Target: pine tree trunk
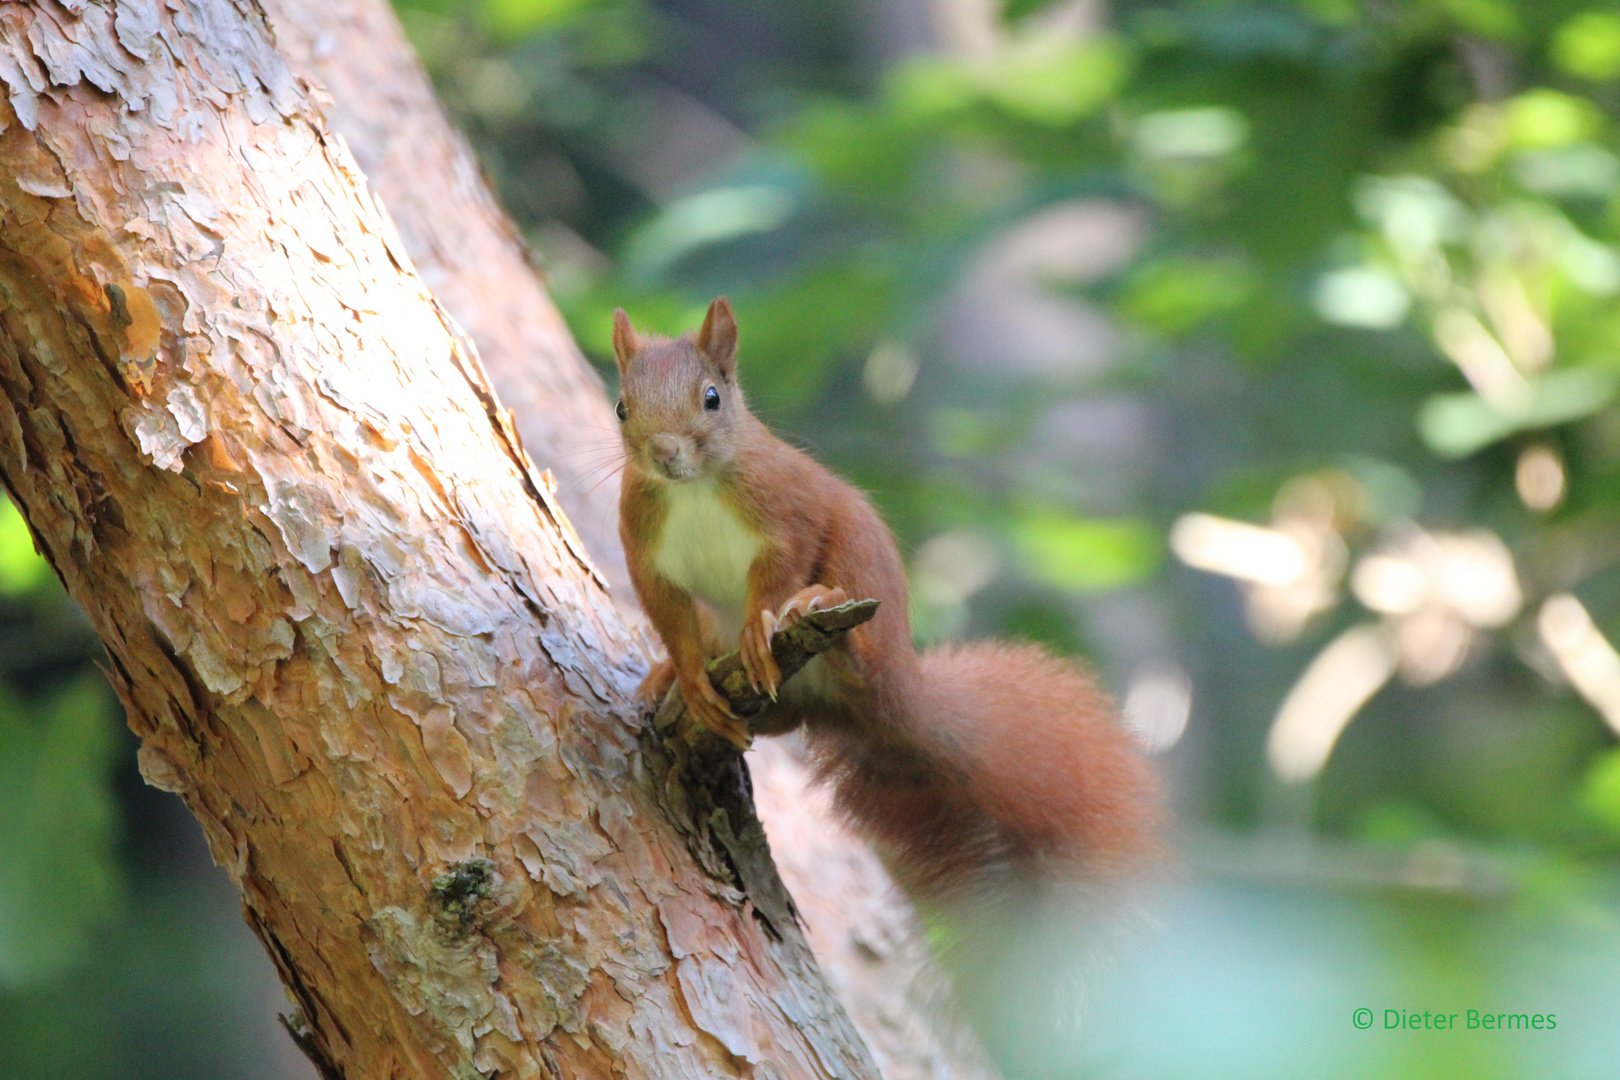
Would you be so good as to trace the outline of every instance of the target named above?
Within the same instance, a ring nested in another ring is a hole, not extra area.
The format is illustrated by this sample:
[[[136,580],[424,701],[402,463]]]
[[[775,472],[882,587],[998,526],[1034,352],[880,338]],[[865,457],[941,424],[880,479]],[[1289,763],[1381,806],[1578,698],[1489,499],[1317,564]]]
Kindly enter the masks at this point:
[[[617,533],[617,423],[601,379],[586,361],[528,259],[517,230],[497,204],[468,146],[445,116],[387,0],[265,0],[278,49],[296,69],[323,87],[332,99],[325,111],[330,128],[341,135],[390,215],[423,281],[470,336],[532,459],[557,477],[558,496],[598,566],[633,610],[635,604]]]
[[[101,635],[150,782],[182,794],[243,894],[245,912],[301,1006],[292,1026],[328,1077],[873,1076],[876,1070],[789,921],[764,919],[703,838],[678,834],[664,809],[681,794],[647,767],[643,727],[627,698],[646,653],[604,592],[541,474],[531,467],[473,352],[433,301],[354,165],[274,46],[256,5],[223,1],[112,3],[0,3],[0,329],[0,470],[55,569]]]

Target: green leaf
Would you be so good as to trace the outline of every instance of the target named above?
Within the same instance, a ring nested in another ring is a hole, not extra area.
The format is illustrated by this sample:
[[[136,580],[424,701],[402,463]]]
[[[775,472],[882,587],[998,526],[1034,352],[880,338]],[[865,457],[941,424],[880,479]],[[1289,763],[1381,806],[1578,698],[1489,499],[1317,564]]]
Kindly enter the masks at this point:
[[[1212,317],[1239,308],[1252,295],[1253,275],[1246,265],[1231,259],[1210,259],[1184,256],[1167,259],[1147,265],[1135,273],[1120,298],[1119,309],[1126,318],[1145,328],[1172,335],[1188,333]]]
[[[1419,432],[1430,449],[1443,458],[1462,458],[1517,432],[1550,427],[1593,414],[1605,406],[1620,387],[1620,375],[1590,366],[1552,372],[1532,382],[1530,392],[1520,408],[1507,410],[1489,404],[1473,392],[1434,396],[1425,402],[1418,415]]]
[[[710,245],[774,229],[785,221],[794,209],[792,197],[779,186],[754,184],[709,189],[677,200],[633,234],[625,248],[626,273],[634,279],[653,280],[689,253]]]
[[[1581,786],[1578,798],[1579,804],[1584,811],[1614,834],[1620,835],[1620,749],[1611,749],[1599,756],[1589,770]]]
[[[1011,525],[1012,539],[1031,577],[1062,589],[1084,592],[1105,591],[1131,585],[1148,578],[1155,570],[1162,554],[1157,531],[1140,519],[1088,519],[1049,508],[1026,514]]]
[[[33,537],[16,506],[10,499],[0,499],[0,594],[14,596],[28,592],[53,575],[49,564],[35,549]]]
[[[1296,0],[1297,4],[1315,18],[1330,26],[1349,26],[1358,22],[1363,16],[1358,0]]]
[[[115,744],[103,683],[86,677],[58,693],[37,715],[12,695],[0,694],[0,892],[0,989],[43,982],[60,975],[86,952],[93,932],[116,913],[122,896],[122,882],[112,848],[117,824],[107,776]]]
[[[1512,39],[1520,33],[1521,26],[1518,14],[1513,5],[1505,0],[1438,0],[1438,6],[1463,28],[1486,37],[1498,39]]]
[[[1586,100],[1545,88],[1537,88],[1520,95],[1507,103],[1506,114],[1509,139],[1514,146],[1530,149],[1546,149],[1564,146],[1589,138],[1602,128],[1602,117],[1596,107]]]
[[[1591,11],[1572,18],[1559,28],[1552,39],[1550,53],[1554,64],[1569,74],[1595,81],[1608,81],[1620,76],[1620,16],[1611,12]]]
[[[567,21],[592,4],[595,0],[483,0],[481,13],[483,25],[493,38],[502,41],[515,41],[543,29],[557,26]]]
[[[849,195],[867,199],[904,190],[923,157],[918,127],[886,110],[861,108],[839,103],[823,103],[810,107],[783,129],[782,143],[825,184]]]
[[[1010,115],[1051,127],[1064,127],[1096,112],[1117,93],[1131,69],[1126,51],[1112,38],[1078,42],[1047,33],[1019,41],[984,59],[930,58],[913,61],[897,69],[888,88],[891,101],[898,112],[920,118],[944,118],[979,103],[992,104]]]
[[[400,12],[424,11],[440,16],[451,16],[466,6],[466,0],[393,0],[393,6]]]
[[[1373,845],[1393,847],[1409,847],[1427,840],[1441,839],[1445,836],[1445,829],[1426,808],[1398,800],[1389,800],[1375,804],[1362,813],[1357,823],[1356,831],[1362,839]]]

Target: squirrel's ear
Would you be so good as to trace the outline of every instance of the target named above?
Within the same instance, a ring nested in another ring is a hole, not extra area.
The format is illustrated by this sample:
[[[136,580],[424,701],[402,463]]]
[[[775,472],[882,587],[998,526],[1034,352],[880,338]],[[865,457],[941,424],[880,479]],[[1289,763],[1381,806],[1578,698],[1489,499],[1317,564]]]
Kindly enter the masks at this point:
[[[719,367],[723,377],[729,379],[734,371],[736,358],[737,328],[731,305],[726,297],[719,297],[712,302],[696,339],[696,346]]]
[[[640,347],[640,341],[630,322],[627,313],[621,308],[616,308],[613,314],[613,330],[612,341],[618,368],[622,379],[631,359]]]

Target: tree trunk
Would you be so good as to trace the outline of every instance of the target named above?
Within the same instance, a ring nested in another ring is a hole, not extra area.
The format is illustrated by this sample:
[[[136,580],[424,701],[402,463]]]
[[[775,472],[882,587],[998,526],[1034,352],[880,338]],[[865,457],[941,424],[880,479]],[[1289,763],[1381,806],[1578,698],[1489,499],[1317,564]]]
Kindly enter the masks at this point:
[[[589,368],[526,259],[516,230],[499,209],[465,142],[444,115],[386,0],[265,0],[281,52],[331,93],[328,122],[342,135],[396,223],[408,252],[438,298],[469,333],[532,458],[558,476],[558,498],[576,524],[593,559],[612,582],[621,606],[634,604],[616,531],[617,475],[599,476],[605,442],[616,451],[617,428],[597,375]],[[806,935],[820,964],[888,1080],[954,1077],[964,1080],[994,1075],[972,1035],[953,1018],[947,979],[937,968],[914,913],[869,849],[838,822],[827,792],[813,789],[807,771],[784,740],[763,740],[748,754],[755,796],[780,873],[804,917]]]
[[[59,576],[100,633],[150,781],[182,794],[243,893],[245,912],[301,1006],[293,1028],[328,1077],[874,1076],[874,1067],[790,923],[767,924],[699,837],[681,837],[664,814],[640,746],[646,730],[627,698],[645,653],[602,589],[542,476],[531,467],[473,352],[433,301],[349,157],[273,47],[257,7],[220,0],[115,5],[51,0],[0,5],[0,296],[0,470]]]
[[[276,44],[295,69],[323,86],[333,99],[325,111],[330,128],[342,136],[395,223],[422,279],[473,340],[503,405],[510,409],[527,452],[558,479],[558,496],[599,567],[632,610],[636,608],[617,532],[618,477],[606,467],[618,454],[618,428],[599,375],[588,365],[526,256],[518,231],[499,207],[468,146],[444,114],[387,0],[268,0],[263,4],[274,28]]]

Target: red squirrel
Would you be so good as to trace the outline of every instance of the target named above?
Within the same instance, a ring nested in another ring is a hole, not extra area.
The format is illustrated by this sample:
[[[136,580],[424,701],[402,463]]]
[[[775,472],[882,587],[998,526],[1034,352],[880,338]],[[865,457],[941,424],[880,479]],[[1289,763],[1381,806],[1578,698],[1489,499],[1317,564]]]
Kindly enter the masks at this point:
[[[617,411],[625,454],[619,525],[635,591],[669,652],[640,685],[641,698],[655,704],[675,684],[694,719],[744,750],[751,733],[704,674],[706,661],[737,647],[751,683],[776,699],[752,724],[761,735],[801,728],[820,780],[831,784],[839,810],[872,842],[901,885],[916,896],[945,898],[1013,874],[1073,873],[1087,877],[1128,868],[1153,851],[1158,814],[1157,779],[1116,720],[1112,703],[1083,672],[1033,646],[986,642],[914,650],[903,562],[890,531],[860,492],[776,437],[748,411],[736,379],[737,329],[730,303],[719,297],[697,332],[673,339],[638,335],[621,309],[614,312],[613,346],[622,382]],[[781,686],[768,646],[773,631],[820,607],[869,596],[882,602],[876,616]]]

